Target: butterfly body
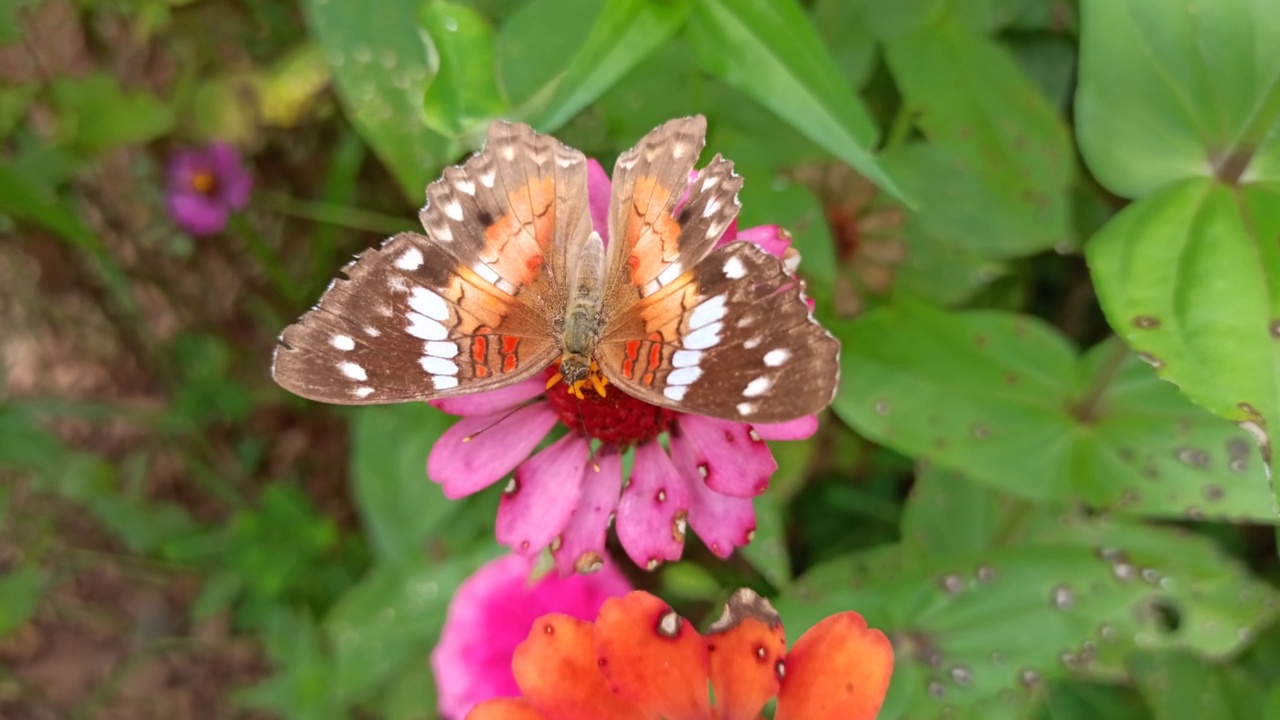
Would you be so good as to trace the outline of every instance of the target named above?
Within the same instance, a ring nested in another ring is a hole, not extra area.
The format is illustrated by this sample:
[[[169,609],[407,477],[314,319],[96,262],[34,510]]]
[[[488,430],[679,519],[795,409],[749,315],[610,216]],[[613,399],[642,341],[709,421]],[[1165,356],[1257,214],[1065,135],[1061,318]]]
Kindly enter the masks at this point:
[[[694,117],[672,120],[651,132],[616,161],[606,227],[594,224],[588,204],[587,162],[583,154],[521,124],[494,122],[483,150],[427,187],[428,204],[419,215],[426,234],[402,233],[357,257],[311,311],[282,333],[272,371],[280,385],[304,397],[346,405],[439,399],[503,388],[527,379],[555,364],[571,393],[586,379],[601,390],[603,381],[644,402],[669,409],[746,422],[780,422],[816,412],[830,403],[838,378],[838,342],[812,319],[798,280],[777,259],[748,241],[717,245],[737,215],[742,180],[719,155],[690,179],[705,138],[705,120]]]

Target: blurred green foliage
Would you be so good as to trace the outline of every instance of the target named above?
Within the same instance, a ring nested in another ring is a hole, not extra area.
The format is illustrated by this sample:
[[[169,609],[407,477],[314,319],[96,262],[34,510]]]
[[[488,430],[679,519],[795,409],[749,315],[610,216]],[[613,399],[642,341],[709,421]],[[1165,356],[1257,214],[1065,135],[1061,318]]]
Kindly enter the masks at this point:
[[[793,232],[818,314],[843,342],[841,389],[816,438],[778,446],[774,489],[757,500],[756,540],[726,564],[690,544],[686,560],[635,578],[696,617],[742,583],[773,596],[792,638],[829,613],[854,608],[894,638],[898,668],[881,718],[1280,719],[1280,630],[1270,432],[1280,421],[1280,17],[1267,0],[537,0],[233,3],[216,0],[20,0],[0,3],[0,225],[5,359],[66,329],[92,340],[109,378],[89,391],[13,361],[0,413],[0,640],[32,625],[77,568],[67,557],[86,550],[199,580],[186,612],[194,623],[221,616],[258,644],[270,672],[235,702],[290,718],[435,717],[427,658],[455,587],[498,548],[491,535],[498,490],[451,502],[423,476],[426,454],[452,420],[424,404],[339,411],[291,399],[268,381],[271,341],[355,252],[413,223],[425,184],[477,145],[492,118],[521,119],[608,163],[649,128],[675,115],[707,114],[710,150],[732,158],[744,179],[742,224],[780,223]],[[251,207],[226,234],[193,240],[165,219],[164,159],[176,146],[230,140],[249,156],[258,181]],[[87,517],[112,543],[98,548],[57,519],[67,512]],[[54,279],[25,285],[16,257],[36,257]],[[88,304],[60,311],[59,266]],[[101,440],[125,427],[129,442]]]

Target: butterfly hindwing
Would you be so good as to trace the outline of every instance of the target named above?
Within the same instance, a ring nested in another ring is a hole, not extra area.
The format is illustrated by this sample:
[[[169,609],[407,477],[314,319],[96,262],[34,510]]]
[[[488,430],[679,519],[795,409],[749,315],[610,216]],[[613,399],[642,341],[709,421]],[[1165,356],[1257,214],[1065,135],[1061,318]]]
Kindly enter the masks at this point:
[[[781,422],[819,411],[831,401],[837,384],[839,342],[812,319],[798,279],[786,272],[781,262],[750,242],[735,242],[724,245],[655,293],[637,303],[606,330],[598,350],[604,375],[622,390],[649,403],[691,413],[747,422]]]

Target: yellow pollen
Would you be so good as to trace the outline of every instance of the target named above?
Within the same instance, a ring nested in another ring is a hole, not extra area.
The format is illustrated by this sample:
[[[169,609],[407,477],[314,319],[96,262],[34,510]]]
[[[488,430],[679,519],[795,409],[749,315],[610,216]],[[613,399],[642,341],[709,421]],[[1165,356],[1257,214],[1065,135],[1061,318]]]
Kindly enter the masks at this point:
[[[191,178],[191,185],[196,192],[203,194],[209,194],[213,189],[216,183],[216,179],[212,173],[205,171],[201,171],[194,174]]]
[[[566,386],[566,392],[581,400],[585,399],[583,388],[588,386],[596,391],[600,397],[607,397],[606,389],[609,383],[608,379],[600,372],[597,364],[593,360],[589,367],[589,373],[587,377]],[[545,388],[549,390],[563,379],[563,373],[557,372],[548,379]]]

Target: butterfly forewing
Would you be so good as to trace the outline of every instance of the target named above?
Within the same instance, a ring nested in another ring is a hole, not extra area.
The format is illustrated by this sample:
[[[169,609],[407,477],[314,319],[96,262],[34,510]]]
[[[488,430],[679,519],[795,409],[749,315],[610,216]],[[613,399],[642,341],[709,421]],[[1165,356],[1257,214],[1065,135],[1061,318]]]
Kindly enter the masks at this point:
[[[692,413],[745,422],[781,422],[816,412],[831,402],[838,379],[838,341],[812,319],[798,279],[787,273],[780,261],[749,242],[733,242],[719,248],[687,272],[632,307],[608,329],[600,344],[601,367],[610,381],[628,393],[650,403]]]

